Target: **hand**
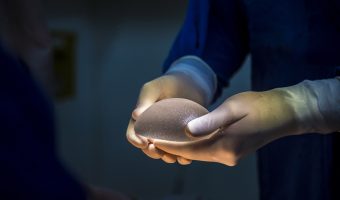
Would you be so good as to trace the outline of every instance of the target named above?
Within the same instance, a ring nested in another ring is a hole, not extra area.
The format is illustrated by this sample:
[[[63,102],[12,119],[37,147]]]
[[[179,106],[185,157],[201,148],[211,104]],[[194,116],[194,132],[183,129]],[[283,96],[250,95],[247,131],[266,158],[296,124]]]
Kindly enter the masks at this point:
[[[143,152],[150,157],[156,159],[161,159],[168,163],[173,163],[177,161],[181,164],[185,165],[191,163],[191,161],[180,156],[176,156],[158,149],[145,138],[140,136],[137,136],[134,130],[134,123],[137,118],[148,108],[153,104],[158,101],[163,99],[172,98],[184,98],[192,100],[202,105],[203,105],[204,99],[202,94],[193,81],[186,75],[178,73],[174,73],[170,75],[165,75],[160,77],[145,84],[141,90],[136,108],[132,113],[132,116],[129,123],[126,134],[128,141],[136,147],[142,149]]]
[[[284,136],[298,134],[303,132],[291,101],[290,95],[283,90],[275,90],[263,92],[247,92],[235,95],[228,99],[216,109],[208,114],[189,122],[187,127],[193,136],[199,137],[213,132],[218,129],[221,130],[209,139],[196,142],[173,142],[161,140],[151,140],[155,147],[171,154],[193,160],[221,163],[230,166],[234,166],[242,156],[255,151],[266,144],[274,140]]]

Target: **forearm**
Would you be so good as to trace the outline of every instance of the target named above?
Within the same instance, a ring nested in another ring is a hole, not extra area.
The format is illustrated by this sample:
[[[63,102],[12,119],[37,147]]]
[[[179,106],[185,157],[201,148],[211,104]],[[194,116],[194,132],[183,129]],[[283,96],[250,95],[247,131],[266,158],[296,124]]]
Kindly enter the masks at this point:
[[[242,2],[235,0],[229,0],[225,1],[221,0],[216,1],[196,0],[190,0],[185,20],[164,64],[164,72],[177,60],[188,55],[193,55],[198,57],[206,63],[214,72],[218,78],[216,91],[214,91],[213,101],[220,96],[223,88],[227,86],[231,77],[241,66],[246,56],[249,52],[249,49],[246,14]]]
[[[313,132],[320,133],[328,133],[335,132],[340,130],[340,80],[336,78],[330,79],[310,81],[306,80],[298,84],[293,86],[273,89],[276,91],[280,91],[280,94],[283,94],[282,98],[294,112],[297,127],[295,128],[297,133],[309,133]],[[186,74],[193,80],[202,93],[207,103],[209,103],[212,99],[216,90],[216,75],[205,62],[194,56],[186,56],[188,57],[183,57],[173,63],[167,73],[178,72]]]
[[[194,56],[184,56],[177,60],[171,65],[166,74],[176,73],[180,73],[190,77],[193,83],[202,95],[204,101],[204,105],[207,106],[210,104],[215,94],[217,86],[217,79],[216,75],[209,65],[202,60],[198,57]]]
[[[286,92],[285,100],[291,105],[295,113],[297,121],[299,125],[299,132],[304,133],[314,132],[319,133],[328,133],[335,132],[340,130],[340,80],[335,78],[333,79],[329,79],[310,81],[306,80],[296,85],[289,87],[282,88],[278,88],[278,90],[282,90]]]

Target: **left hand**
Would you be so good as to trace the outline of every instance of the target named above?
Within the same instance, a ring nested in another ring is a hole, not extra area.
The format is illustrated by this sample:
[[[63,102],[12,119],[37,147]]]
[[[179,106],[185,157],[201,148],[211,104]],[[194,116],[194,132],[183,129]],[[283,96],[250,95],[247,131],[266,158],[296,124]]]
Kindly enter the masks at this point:
[[[204,95],[200,92],[199,87],[195,83],[190,76],[182,73],[174,73],[170,75],[164,75],[153,80],[145,84],[141,89],[136,109],[132,113],[130,121],[127,130],[126,135],[129,142],[136,147],[141,149],[145,154],[154,159],[161,159],[165,162],[169,163],[173,163],[177,162],[183,165],[191,164],[191,160],[187,160],[187,159],[164,152],[156,148],[153,144],[149,144],[149,142],[146,138],[138,136],[135,132],[134,127],[135,122],[142,113],[148,108],[158,101],[163,99],[174,98],[184,98],[189,99],[203,105],[204,103]]]
[[[261,92],[246,92],[235,95],[228,99],[215,110],[205,115],[190,122],[187,127],[193,136],[199,137],[211,133],[220,128],[220,131],[209,139],[196,142],[174,142],[154,139],[152,142],[158,148],[164,151],[187,159],[211,162],[218,162],[230,166],[234,166],[241,157],[256,150],[274,140],[284,136],[298,134],[303,132],[302,127],[299,126],[299,121],[291,101],[290,95],[283,90],[276,90]]]

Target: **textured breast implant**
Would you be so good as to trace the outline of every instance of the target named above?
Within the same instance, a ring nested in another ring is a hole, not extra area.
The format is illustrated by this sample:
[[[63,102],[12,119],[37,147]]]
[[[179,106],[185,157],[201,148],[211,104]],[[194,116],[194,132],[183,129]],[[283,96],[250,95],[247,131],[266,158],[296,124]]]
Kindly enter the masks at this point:
[[[192,101],[187,99],[175,98],[170,98],[172,99],[167,99],[157,102],[150,107],[140,115],[135,124],[135,130],[136,134],[143,136],[147,138],[158,139],[181,142],[188,141],[195,141],[200,139],[190,136],[186,131],[186,125],[192,120],[208,113],[208,110],[202,106]]]

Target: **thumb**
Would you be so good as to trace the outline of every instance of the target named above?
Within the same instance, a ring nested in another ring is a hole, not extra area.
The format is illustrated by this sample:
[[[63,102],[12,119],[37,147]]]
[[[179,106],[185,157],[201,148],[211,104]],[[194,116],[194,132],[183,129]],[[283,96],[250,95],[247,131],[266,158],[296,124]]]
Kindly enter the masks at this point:
[[[132,113],[132,118],[135,120],[147,109],[159,99],[160,93],[159,89],[155,88],[152,86],[144,86],[141,91],[139,97],[138,102],[136,107]]]
[[[207,135],[216,131],[219,129],[229,125],[234,122],[239,118],[232,113],[234,112],[231,112],[230,105],[226,102],[211,112],[207,114],[195,119],[191,121],[187,124],[187,130],[194,136],[198,137]]]

